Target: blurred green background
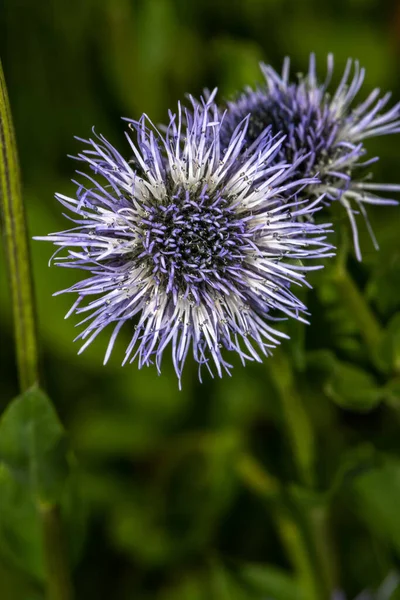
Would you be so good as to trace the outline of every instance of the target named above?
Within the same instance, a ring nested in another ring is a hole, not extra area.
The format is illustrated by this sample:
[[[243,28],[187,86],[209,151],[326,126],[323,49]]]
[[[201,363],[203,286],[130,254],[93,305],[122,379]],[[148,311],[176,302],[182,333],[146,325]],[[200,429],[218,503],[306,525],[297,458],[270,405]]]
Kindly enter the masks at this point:
[[[377,254],[362,227],[363,265],[348,256],[347,271],[381,325],[382,343],[376,355],[368,350],[360,317],[333,275],[333,263],[311,279],[315,289],[302,295],[313,313],[310,326],[284,325],[293,338],[270,360],[243,368],[236,360],[233,377],[197,383],[197,367],[188,359],[181,393],[168,358],[160,378],[153,368],[119,367],[130,332],[124,329],[108,366],[101,366],[108,335],[102,336],[78,358],[74,318],[63,320],[73,298],[51,294],[70,285],[79,275],[47,266],[53,247],[35,241],[31,245],[46,388],[68,432],[77,465],[76,496],[64,519],[78,600],[213,600],[244,599],[309,600],[301,591],[308,574],[296,550],[299,538],[317,565],[320,555],[330,556],[330,564],[316,566],[317,576],[345,590],[349,598],[368,586],[373,590],[400,561],[400,208],[383,208],[369,211],[382,250]],[[237,89],[260,80],[258,62],[263,59],[279,69],[284,55],[292,56],[293,72],[305,71],[310,51],[316,52],[319,71],[324,78],[327,51],[335,52],[336,83],[348,57],[358,58],[368,71],[360,101],[376,86],[400,96],[400,4],[394,0],[141,0],[0,0],[0,53],[9,90],[19,149],[30,235],[44,235],[67,227],[53,192],[73,193],[73,162],[66,155],[78,153],[80,146],[73,136],[88,137],[93,126],[128,154],[121,116],[137,118],[145,111],[155,122],[165,121],[168,110],[189,92],[198,96],[204,88],[220,87],[220,98],[230,97]],[[40,534],[23,498],[13,499],[12,507],[0,498],[0,598],[6,600],[40,600],[44,597]],[[3,253],[0,257],[0,411],[18,392],[14,359],[11,309]],[[394,138],[371,141],[368,148],[382,158],[374,170],[376,181],[399,182],[399,140]],[[285,410],[298,434],[295,445],[286,434]],[[327,554],[311,541],[313,528],[318,530],[316,539],[330,548]],[[304,473],[296,467],[295,446],[307,467]]]

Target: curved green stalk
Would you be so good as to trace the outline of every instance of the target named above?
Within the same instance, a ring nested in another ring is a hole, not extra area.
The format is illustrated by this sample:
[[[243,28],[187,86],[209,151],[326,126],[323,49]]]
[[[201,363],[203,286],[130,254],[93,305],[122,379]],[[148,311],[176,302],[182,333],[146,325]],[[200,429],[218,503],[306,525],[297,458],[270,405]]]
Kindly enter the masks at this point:
[[[2,66],[0,61],[0,200],[6,256],[12,299],[18,372],[20,388],[23,392],[34,386],[39,386],[39,364],[33,286],[24,206],[22,198],[17,148],[6,86]],[[41,516],[44,546],[45,561],[47,566],[47,583],[49,600],[71,600],[73,596],[61,532],[61,521],[57,505],[42,506],[38,505],[38,509]]]
[[[278,521],[281,537],[301,578],[311,600],[328,600],[335,583],[336,577],[334,559],[329,531],[327,509],[320,507],[306,507],[301,503],[297,503],[297,508],[293,514],[282,514]],[[269,363],[270,375],[277,392],[281,405],[282,419],[285,425],[287,437],[291,446],[294,461],[298,475],[298,480],[305,490],[312,491],[315,486],[315,474],[316,442],[311,420],[296,387],[290,362],[281,348],[277,348]],[[296,524],[295,512],[301,512],[301,523]]]
[[[306,532],[307,518],[298,518],[298,511],[293,509],[293,502],[289,495],[282,485],[280,481],[266,471],[256,458],[244,452],[240,457],[237,464],[237,473],[247,488],[262,498],[271,513],[283,545],[296,573],[299,584],[303,592],[304,600],[328,600],[330,588],[325,587],[324,578],[320,571],[320,564],[316,555],[316,550],[310,542],[311,534]]]
[[[357,324],[358,329],[362,338],[363,338],[371,359],[374,364],[379,368],[380,367],[379,356],[380,345],[383,337],[383,331],[379,323],[365,299],[355,284],[345,267],[338,263],[333,275],[333,279],[335,283],[342,302],[348,309]]]
[[[299,476],[300,481],[308,487],[312,487],[314,483],[315,439],[313,430],[303,403],[295,387],[292,376],[291,366],[287,358],[281,348],[277,348],[274,352],[274,355],[269,364],[269,372],[273,383],[278,393],[282,409],[282,417],[286,426],[288,439],[292,449],[294,459]]]
[[[49,600],[72,600],[73,596],[72,586],[69,572],[64,553],[64,537],[61,525],[61,520],[58,507],[54,505],[41,504],[39,507],[42,521],[44,552],[48,575],[48,596]]]
[[[347,266],[347,261],[350,245],[349,234],[346,227],[338,228],[339,234],[338,253],[335,267],[331,271],[332,280],[335,285],[341,301],[352,316],[357,325],[359,332],[365,343],[370,358],[375,367],[381,370],[382,366],[380,354],[380,348],[383,337],[383,330],[378,320],[374,314],[364,296],[360,291],[348,271]]]
[[[19,168],[15,137],[10,108],[2,67],[0,62],[0,202],[3,225],[3,232],[13,308],[18,372],[21,390],[24,391],[30,387],[38,384],[39,377],[37,340],[35,318],[34,298],[24,208],[22,199]]]

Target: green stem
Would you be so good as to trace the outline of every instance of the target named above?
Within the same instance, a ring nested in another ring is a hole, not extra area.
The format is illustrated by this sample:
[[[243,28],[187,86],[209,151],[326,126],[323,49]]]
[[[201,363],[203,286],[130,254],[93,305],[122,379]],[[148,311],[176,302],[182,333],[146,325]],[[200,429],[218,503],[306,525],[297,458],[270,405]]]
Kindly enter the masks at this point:
[[[283,419],[286,426],[288,439],[291,445],[300,481],[308,487],[312,487],[314,483],[315,442],[314,435],[308,416],[301,399],[295,388],[290,363],[281,348],[277,348],[274,353],[274,357],[270,362],[270,376],[277,391],[281,402]]]
[[[0,61],[0,205],[3,224],[6,259],[11,291],[13,312],[18,373],[21,392],[39,384],[39,361],[32,276],[25,213],[21,190],[20,174],[15,136],[6,85],[1,63]],[[41,517],[47,569],[49,600],[72,600],[72,589],[64,555],[61,531],[61,520],[56,506],[43,507],[39,506]]]
[[[291,512],[287,494],[283,489],[281,483],[264,469],[257,459],[244,452],[240,457],[237,464],[237,472],[244,484],[253,492],[264,500],[273,517],[283,544],[297,574],[299,583],[305,595],[304,600],[322,600],[320,594],[320,583],[316,573],[314,561],[304,531],[303,524],[297,521]]]
[[[316,571],[315,563],[310,552],[310,549],[304,534],[295,519],[289,514],[281,510],[277,513],[277,524],[281,539],[285,547],[289,557],[297,573],[299,582],[301,587],[305,593],[305,600],[327,600],[327,596],[321,595],[321,587],[319,575]]]
[[[335,582],[336,576],[328,524],[328,518],[327,511],[321,507],[306,509],[302,503],[297,503],[298,510],[302,511],[302,526],[298,527],[294,536],[294,524],[287,520],[280,526],[282,538],[286,541],[287,548],[292,547],[292,560],[307,587],[309,598],[317,600],[324,600],[329,598]],[[315,464],[316,446],[315,437],[311,421],[305,408],[301,397],[297,391],[290,363],[280,347],[275,352],[270,364],[270,374],[280,400],[282,409],[282,417],[285,424],[288,439],[291,446],[299,480],[304,488],[311,489],[315,487]]]
[[[0,203],[2,211],[6,257],[11,290],[16,344],[17,363],[20,385],[20,389],[25,390],[38,383],[38,352],[32,279],[24,208],[22,199],[19,168],[16,143],[9,102],[2,67],[0,62]]]
[[[74,597],[68,569],[63,549],[63,533],[61,527],[61,520],[58,508],[53,505],[42,504],[40,507],[43,531],[44,551],[48,574],[47,580],[48,588],[48,596],[49,600],[70,600]]]
[[[363,338],[372,360],[379,365],[379,349],[383,334],[382,328],[368,304],[349,274],[346,268],[342,263],[338,263],[337,267],[333,275],[333,279],[335,283],[341,299],[343,303],[347,308],[356,322],[360,333]]]
[[[328,507],[319,505],[311,508],[308,515],[311,535],[313,541],[316,554],[318,558],[322,584],[328,593],[328,598],[330,593],[336,586],[338,578],[336,557],[333,549],[332,536],[329,525]]]
[[[332,270],[332,280],[335,285],[342,302],[352,316],[356,323],[360,334],[363,338],[370,357],[374,365],[379,369],[381,368],[380,351],[380,346],[383,336],[383,330],[365,298],[354,282],[347,269],[347,260],[349,253],[350,244],[349,233],[347,227],[338,228],[339,237],[337,258],[335,267]]]

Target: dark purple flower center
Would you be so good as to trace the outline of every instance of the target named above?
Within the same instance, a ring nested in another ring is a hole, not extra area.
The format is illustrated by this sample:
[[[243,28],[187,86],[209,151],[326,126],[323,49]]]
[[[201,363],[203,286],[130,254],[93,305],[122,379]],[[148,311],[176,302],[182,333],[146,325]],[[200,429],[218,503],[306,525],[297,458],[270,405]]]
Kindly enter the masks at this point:
[[[336,149],[335,144],[337,131],[340,123],[332,115],[327,102],[321,102],[315,103],[309,98],[307,89],[293,86],[269,96],[268,92],[244,96],[237,103],[236,110],[227,115],[223,125],[223,139],[228,140],[241,120],[250,114],[245,146],[249,147],[269,125],[273,135],[282,134],[287,136],[278,155],[279,159],[291,162],[302,154],[311,152],[310,158],[306,163],[308,176],[315,173],[310,172],[310,167],[315,165],[317,171],[321,161],[325,166],[328,159],[335,157]]]
[[[232,206],[232,202],[217,193],[209,196],[204,189],[200,192],[191,192],[180,188],[166,204],[162,204],[157,201],[147,205],[146,212],[141,224],[144,252],[140,255],[151,269],[157,283],[164,284],[168,291],[174,289],[180,292],[213,278],[225,278],[228,272],[239,267],[244,257],[244,251],[248,244],[246,237],[246,220],[239,217]]]

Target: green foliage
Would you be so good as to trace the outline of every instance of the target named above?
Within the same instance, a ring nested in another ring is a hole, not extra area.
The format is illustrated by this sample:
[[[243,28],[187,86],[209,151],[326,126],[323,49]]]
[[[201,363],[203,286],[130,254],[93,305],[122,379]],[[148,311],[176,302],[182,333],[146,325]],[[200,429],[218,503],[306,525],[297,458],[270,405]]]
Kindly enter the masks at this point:
[[[396,313],[389,322],[386,328],[385,333],[380,350],[385,360],[392,370],[397,373],[400,372],[400,313]]]
[[[0,424],[0,461],[14,479],[30,490],[33,497],[38,503],[55,502],[59,500],[62,494],[68,470],[66,451],[66,443],[64,431],[46,395],[38,389],[31,389],[12,402],[3,414]]]
[[[358,511],[377,537],[384,543],[392,544],[399,556],[400,554],[400,525],[398,515],[398,509],[400,501],[400,461],[388,458],[383,460],[383,464],[359,476],[354,483]]]
[[[333,359],[331,367],[331,374],[327,383],[326,392],[330,397],[342,407],[360,411],[367,411],[376,407],[383,397],[383,393],[377,384],[373,376],[369,373],[358,367]]]
[[[33,388],[11,402],[2,416],[0,423],[0,554],[20,569],[39,580],[43,580],[45,575],[43,555],[43,537],[41,512],[52,505],[61,504],[65,521],[68,525],[72,554],[77,555],[81,547],[84,524],[82,510],[76,492],[76,477],[70,467],[72,457],[68,456],[65,433],[46,395],[38,389]]]
[[[257,564],[242,565],[239,570],[238,577],[258,598],[262,597],[269,596],[277,600],[302,600],[304,597],[299,587],[290,575],[286,572],[275,567]]]
[[[303,300],[310,309],[310,326],[291,321],[280,325],[291,338],[275,356],[245,367],[233,356],[233,377],[197,382],[197,366],[189,360],[179,393],[173,367],[167,359],[161,378],[154,368],[140,370],[134,365],[120,367],[131,332],[123,330],[107,367],[102,366],[108,331],[78,358],[73,319],[62,319],[73,299],[67,294],[53,298],[51,294],[72,284],[77,276],[68,269],[47,268],[51,248],[41,243],[28,243],[32,255],[46,387],[68,432],[68,438],[45,394],[34,389],[10,403],[17,394],[10,298],[0,249],[0,448],[0,598],[6,600],[44,600],[42,510],[59,503],[75,580],[76,600],[265,600],[326,600],[328,587],[342,587],[350,600],[364,588],[375,589],[400,563],[400,445],[400,210],[396,207],[370,208],[370,220],[381,248],[375,253],[365,227],[360,225],[363,264],[356,263],[350,248],[339,269],[334,260],[327,260],[324,272],[309,273],[313,289],[303,291]],[[144,111],[156,122],[164,122],[168,111],[189,92],[196,95],[217,84],[224,98],[261,79],[257,62],[262,59],[279,68],[284,55],[291,55],[294,72],[305,70],[310,50],[316,51],[318,66],[324,76],[326,52],[333,50],[337,64],[333,79],[337,83],[347,56],[358,57],[367,70],[364,97],[375,87],[388,88],[399,98],[397,37],[398,7],[393,0],[318,1],[160,0],[45,0],[41,2],[6,0],[0,16],[0,53],[7,81],[22,168],[24,197],[31,235],[43,235],[67,226],[53,197],[55,191],[73,194],[73,163],[65,157],[80,148],[73,135],[87,137],[93,124],[129,156],[121,115],[137,119]],[[369,143],[369,155],[383,158],[374,167],[374,180],[398,182],[398,138]],[[342,250],[341,235],[333,234],[331,240]]]

